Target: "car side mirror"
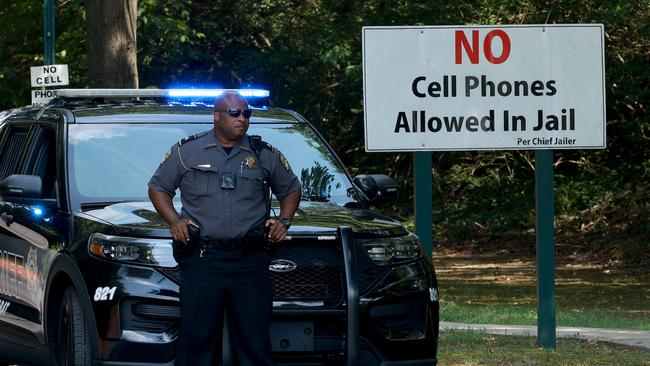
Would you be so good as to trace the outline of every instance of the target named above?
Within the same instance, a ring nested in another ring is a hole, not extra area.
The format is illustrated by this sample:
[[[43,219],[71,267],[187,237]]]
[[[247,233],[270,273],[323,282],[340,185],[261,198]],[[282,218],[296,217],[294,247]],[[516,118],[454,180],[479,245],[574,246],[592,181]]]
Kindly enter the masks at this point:
[[[397,201],[399,194],[399,185],[394,179],[384,174],[371,174],[369,175],[359,175],[354,178],[353,182],[367,197],[370,203],[376,204],[380,204]]]
[[[353,180],[354,185],[360,189],[364,194],[368,200],[368,201],[372,202],[376,197],[378,192],[378,188],[376,183],[374,179],[369,175],[362,174],[354,177]]]
[[[0,196],[5,201],[28,205],[36,205],[55,206],[57,202],[55,199],[42,198],[43,186],[42,181],[40,176],[30,175],[15,174],[7,177],[4,180],[0,181]]]

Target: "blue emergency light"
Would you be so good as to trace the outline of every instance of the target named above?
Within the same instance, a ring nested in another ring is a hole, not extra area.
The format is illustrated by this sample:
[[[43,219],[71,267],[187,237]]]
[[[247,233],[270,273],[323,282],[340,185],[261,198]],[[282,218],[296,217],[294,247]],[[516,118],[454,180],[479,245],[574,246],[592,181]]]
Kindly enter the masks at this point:
[[[213,99],[227,91],[235,91],[247,98],[267,99],[271,96],[268,90],[252,88],[236,89],[209,89],[199,88],[195,89],[181,88],[171,88],[169,89],[65,89],[53,90],[54,96],[65,98],[106,98],[110,99],[131,98],[158,98],[190,100],[208,100]]]
[[[247,99],[249,105],[255,108],[264,108],[269,105],[270,93],[268,90],[255,88],[233,89],[228,89],[188,88],[172,88],[168,89],[162,89],[164,96],[170,103],[189,106],[199,104],[212,106],[214,102],[214,98],[228,91],[235,91]]]
[[[50,215],[46,215],[46,210],[41,207],[37,206],[31,208],[31,213],[33,218],[35,219],[42,220],[47,223],[51,222],[52,218],[52,216]]]
[[[271,95],[268,90],[260,89],[164,89],[164,94],[169,97],[174,98],[194,98],[211,97],[213,98],[220,95],[229,90],[236,91],[241,95],[245,97],[260,98],[267,98]]]

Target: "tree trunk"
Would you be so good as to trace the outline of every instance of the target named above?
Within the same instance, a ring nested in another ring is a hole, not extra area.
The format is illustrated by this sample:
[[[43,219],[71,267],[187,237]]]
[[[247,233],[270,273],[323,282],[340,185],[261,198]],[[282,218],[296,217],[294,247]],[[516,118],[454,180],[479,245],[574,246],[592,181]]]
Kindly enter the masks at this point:
[[[86,16],[86,45],[88,54],[89,74],[89,87],[94,88],[138,88],[137,56],[136,52],[137,10],[137,0],[85,0]]]

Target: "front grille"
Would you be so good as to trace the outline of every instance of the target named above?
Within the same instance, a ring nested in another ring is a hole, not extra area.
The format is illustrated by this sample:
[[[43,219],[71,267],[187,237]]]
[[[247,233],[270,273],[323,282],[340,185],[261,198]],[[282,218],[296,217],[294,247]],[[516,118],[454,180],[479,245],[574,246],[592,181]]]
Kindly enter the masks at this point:
[[[274,299],[336,299],[341,298],[343,269],[341,246],[334,242],[328,241],[296,240],[276,247],[272,253],[272,260],[284,259],[294,262],[297,266],[295,270],[288,272],[271,272],[273,281]]]
[[[122,330],[126,330],[143,331],[155,333],[161,333],[173,327],[175,323],[174,319],[180,318],[180,310],[176,304],[157,304],[140,302],[136,299],[126,299],[120,302],[120,326]]]
[[[345,276],[341,243],[337,241],[294,238],[275,247],[271,254],[273,260],[281,260],[290,261],[296,264],[296,269],[286,272],[271,272],[273,282],[274,300],[278,301],[297,300],[338,300],[343,298]],[[370,290],[389,270],[385,267],[378,267],[369,257],[361,245],[355,245],[357,261],[358,285],[362,295]],[[181,274],[178,268],[160,270],[178,284],[182,281]]]
[[[133,313],[142,316],[152,318],[158,318],[167,319],[171,318],[180,319],[180,308],[176,305],[162,305],[156,304],[138,303],[134,303],[131,309]]]

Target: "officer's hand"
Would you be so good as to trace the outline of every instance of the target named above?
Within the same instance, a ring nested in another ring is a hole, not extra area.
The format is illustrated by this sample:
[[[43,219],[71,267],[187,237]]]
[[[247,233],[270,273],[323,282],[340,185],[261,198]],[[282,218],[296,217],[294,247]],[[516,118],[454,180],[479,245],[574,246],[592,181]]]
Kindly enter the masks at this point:
[[[188,244],[190,238],[188,230],[186,225],[190,224],[190,220],[186,219],[181,219],[169,227],[174,241],[182,242],[184,244]]]
[[[287,229],[279,220],[275,219],[267,219],[265,224],[269,231],[268,237],[269,241],[274,242],[278,242],[284,239],[287,235]]]

